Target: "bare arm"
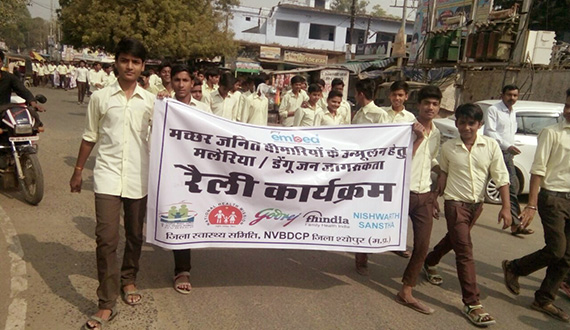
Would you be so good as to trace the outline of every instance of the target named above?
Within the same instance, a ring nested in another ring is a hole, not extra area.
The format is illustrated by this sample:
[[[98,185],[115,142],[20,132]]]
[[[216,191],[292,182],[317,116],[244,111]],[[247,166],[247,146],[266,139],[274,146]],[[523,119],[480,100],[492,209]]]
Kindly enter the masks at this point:
[[[510,202],[509,185],[507,184],[500,187],[499,190],[502,202],[502,207],[498,215],[498,224],[502,219],[504,223],[502,229],[505,229],[511,226],[512,220]]]
[[[530,183],[528,202],[527,207],[524,208],[520,216],[521,222],[521,227],[526,228],[530,225],[536,213],[538,200],[538,194],[540,186],[541,180],[542,182],[543,177],[535,174],[531,174]]]
[[[76,192],[81,193],[82,177],[82,171],[87,160],[92,150],[95,145],[95,143],[82,140],[79,151],[74,171],[72,176],[70,180],[70,184],[71,192]]]

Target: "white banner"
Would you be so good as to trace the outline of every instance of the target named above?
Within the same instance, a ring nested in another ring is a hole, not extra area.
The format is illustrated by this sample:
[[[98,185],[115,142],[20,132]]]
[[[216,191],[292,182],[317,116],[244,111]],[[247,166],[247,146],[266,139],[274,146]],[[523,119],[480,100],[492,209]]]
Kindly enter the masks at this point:
[[[293,128],[258,126],[234,122],[198,110],[173,100],[165,100],[156,102],[153,120],[147,220],[147,242],[170,249],[201,248],[275,248],[362,252],[379,252],[405,249],[408,216],[409,174],[411,163],[411,124],[364,125]]]

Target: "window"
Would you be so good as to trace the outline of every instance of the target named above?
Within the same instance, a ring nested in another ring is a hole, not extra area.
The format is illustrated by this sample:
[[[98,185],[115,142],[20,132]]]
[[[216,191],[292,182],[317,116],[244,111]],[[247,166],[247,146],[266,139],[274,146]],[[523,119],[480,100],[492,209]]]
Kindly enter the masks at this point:
[[[315,0],[315,8],[323,8],[324,10],[325,6],[325,2],[327,1],[323,0]]]
[[[393,42],[395,38],[395,34],[383,33],[377,33],[376,36],[376,42],[384,42],[386,41]]]
[[[527,135],[538,135],[541,130],[546,127],[555,124],[559,121],[559,117],[537,116],[522,116],[517,118],[517,125],[518,123],[517,133],[521,133]],[[522,126],[519,119],[520,117],[522,120]]]
[[[335,26],[322,25],[316,24],[310,24],[309,37],[309,39],[334,41]]]
[[[245,17],[246,22],[247,21],[251,21],[251,17]]]
[[[276,23],[276,33],[275,31],[276,36],[293,37],[295,38],[298,37],[299,23],[299,22],[281,20],[277,20]]]
[[[362,44],[364,43],[365,35],[365,30],[358,29],[354,29],[354,37],[352,40],[352,42],[350,42],[350,29],[347,29],[346,42],[346,43],[355,44]]]

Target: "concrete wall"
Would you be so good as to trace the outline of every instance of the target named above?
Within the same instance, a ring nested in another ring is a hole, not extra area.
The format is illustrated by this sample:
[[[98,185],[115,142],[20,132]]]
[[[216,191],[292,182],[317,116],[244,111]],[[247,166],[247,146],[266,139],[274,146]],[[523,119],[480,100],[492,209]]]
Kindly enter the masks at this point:
[[[487,99],[498,99],[503,85],[510,84],[516,84],[520,89],[520,99],[536,101],[544,101],[549,102],[564,103],[566,99],[565,91],[570,87],[570,70],[548,70],[532,71],[527,68],[515,71],[506,71],[506,77],[504,70],[480,71],[470,71],[466,72],[463,86],[462,97],[462,102],[472,102]]]

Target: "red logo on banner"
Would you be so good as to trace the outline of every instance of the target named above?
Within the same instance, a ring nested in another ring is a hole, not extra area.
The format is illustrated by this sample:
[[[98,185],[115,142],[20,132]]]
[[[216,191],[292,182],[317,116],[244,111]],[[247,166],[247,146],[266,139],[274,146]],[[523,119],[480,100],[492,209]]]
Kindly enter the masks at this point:
[[[213,225],[237,225],[241,223],[243,218],[243,214],[241,210],[235,206],[229,205],[222,205],[217,207],[216,207],[209,212],[208,219],[209,223]]]

